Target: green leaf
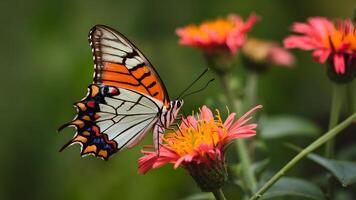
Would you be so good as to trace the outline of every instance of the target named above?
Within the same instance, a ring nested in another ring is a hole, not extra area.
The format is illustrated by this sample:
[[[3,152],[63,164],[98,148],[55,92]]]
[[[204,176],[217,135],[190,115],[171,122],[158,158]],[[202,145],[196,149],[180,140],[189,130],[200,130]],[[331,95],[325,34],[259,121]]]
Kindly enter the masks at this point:
[[[346,161],[337,160],[331,159],[327,159],[318,155],[312,153],[307,156],[307,157],[313,161],[317,163],[328,170],[329,171],[339,180],[341,184],[345,187],[356,182],[356,162]],[[289,147],[297,151],[302,151],[302,149],[294,145],[290,144],[288,144]]]
[[[267,158],[267,159],[262,160],[254,163],[252,164],[252,168],[254,172],[254,174],[259,175],[266,169],[268,164],[270,163],[270,159]]]
[[[265,139],[274,139],[282,137],[293,136],[309,136],[313,137],[320,134],[321,130],[316,124],[309,120],[300,117],[288,115],[279,115],[277,116],[265,116],[261,118],[260,125],[261,128],[260,133],[261,137]]]
[[[311,154],[307,156],[309,158],[315,162],[319,164],[331,172],[340,182],[345,187],[356,182],[356,162],[344,161],[329,159],[324,158],[315,154]]]
[[[271,187],[261,198],[261,200],[270,199],[278,197],[287,196],[292,196],[305,199],[320,200],[325,200],[324,196],[322,192],[317,186],[310,182],[301,179],[289,177],[286,177],[282,178]]]

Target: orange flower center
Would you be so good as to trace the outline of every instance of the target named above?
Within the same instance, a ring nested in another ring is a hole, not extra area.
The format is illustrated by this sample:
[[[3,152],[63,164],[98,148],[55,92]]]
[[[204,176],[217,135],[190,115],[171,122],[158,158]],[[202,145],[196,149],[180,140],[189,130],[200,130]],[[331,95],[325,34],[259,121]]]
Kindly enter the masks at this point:
[[[330,33],[329,36],[323,39],[323,44],[324,42],[325,47],[329,48],[333,48],[337,51],[342,51],[348,53],[356,53],[356,29],[351,30],[346,32],[346,31],[342,29],[338,29]]]
[[[217,39],[221,41],[225,41],[227,36],[230,32],[236,28],[236,23],[235,23],[231,20],[227,20],[220,18],[220,19],[209,21],[207,21],[203,23],[199,26],[195,25],[190,25],[186,27],[187,34],[191,37],[199,37],[205,42],[210,40],[210,38],[211,34],[215,34],[213,35],[218,38]]]
[[[211,145],[215,146],[226,134],[227,136],[227,131],[223,124],[219,113],[218,113],[215,120],[198,120],[196,127],[187,123],[186,126],[179,129],[174,132],[166,134],[163,139],[171,149],[181,156],[189,154],[196,152],[202,154],[206,153],[198,150],[201,145]]]

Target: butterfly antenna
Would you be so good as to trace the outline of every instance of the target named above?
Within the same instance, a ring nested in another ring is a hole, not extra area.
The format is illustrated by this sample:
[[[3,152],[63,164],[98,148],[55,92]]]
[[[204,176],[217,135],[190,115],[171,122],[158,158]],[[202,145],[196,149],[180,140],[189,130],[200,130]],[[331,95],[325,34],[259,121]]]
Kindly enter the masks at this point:
[[[185,88],[178,97],[177,99],[179,99],[183,96],[186,91],[187,91],[200,79],[205,73],[209,71],[209,68],[207,68],[192,82],[187,88],[186,86],[186,90]]]
[[[184,95],[184,96],[181,97],[183,98],[190,95],[200,92],[207,88],[209,84],[215,80],[214,78],[210,80],[205,84],[205,86],[197,90]]]

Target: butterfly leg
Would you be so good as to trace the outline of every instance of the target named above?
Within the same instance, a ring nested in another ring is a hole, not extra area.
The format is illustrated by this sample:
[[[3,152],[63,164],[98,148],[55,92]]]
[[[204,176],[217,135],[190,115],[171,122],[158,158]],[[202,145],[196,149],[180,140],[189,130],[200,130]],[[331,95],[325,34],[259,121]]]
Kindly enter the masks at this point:
[[[161,122],[157,122],[154,127],[153,132],[153,140],[154,146],[157,151],[157,152],[159,156],[159,151],[160,145],[162,142],[162,136],[164,133],[165,129],[163,125],[162,126]]]

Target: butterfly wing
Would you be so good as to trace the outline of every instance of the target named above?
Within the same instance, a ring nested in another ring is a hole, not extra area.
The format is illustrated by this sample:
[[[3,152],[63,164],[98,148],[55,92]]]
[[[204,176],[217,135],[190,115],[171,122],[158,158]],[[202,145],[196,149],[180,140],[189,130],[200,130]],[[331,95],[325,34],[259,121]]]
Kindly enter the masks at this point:
[[[95,68],[94,79],[94,83],[101,83],[107,85],[112,85],[121,88],[130,89],[155,98],[160,101],[167,107],[169,103],[169,97],[166,89],[158,74],[145,56],[125,36],[111,28],[103,25],[95,25],[89,33],[89,41],[93,51]]]
[[[77,131],[73,139],[66,144],[62,149],[72,144],[78,143],[82,145],[81,155],[91,154],[104,159],[108,159],[112,154],[125,148],[129,148],[135,146],[151,128],[157,121],[163,107],[169,105],[169,98],[166,89],[157,73],[145,56],[126,38],[123,35],[107,26],[98,25],[93,27],[89,34],[89,40],[94,56],[94,83],[88,87],[88,94],[84,99],[75,104],[78,113],[74,120],[62,126],[60,129],[69,126],[75,126]]]
[[[84,99],[75,104],[78,112],[77,116],[70,122],[62,126],[60,129],[68,126],[72,126],[76,127],[77,131],[73,139],[63,146],[61,150],[72,144],[78,143],[82,145],[81,155],[91,154],[104,159],[108,159],[114,153],[126,147],[132,147],[157,121],[157,113],[159,113],[162,103],[153,98],[131,90],[98,84],[93,84],[88,87],[88,94]]]

